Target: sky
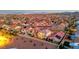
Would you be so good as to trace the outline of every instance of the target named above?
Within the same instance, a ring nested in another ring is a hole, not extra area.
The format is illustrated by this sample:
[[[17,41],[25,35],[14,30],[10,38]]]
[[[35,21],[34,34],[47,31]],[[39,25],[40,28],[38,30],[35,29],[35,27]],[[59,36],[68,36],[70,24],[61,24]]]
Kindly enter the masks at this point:
[[[27,14],[40,13],[54,13],[67,12],[79,12],[79,11],[73,10],[0,10],[0,14]]]

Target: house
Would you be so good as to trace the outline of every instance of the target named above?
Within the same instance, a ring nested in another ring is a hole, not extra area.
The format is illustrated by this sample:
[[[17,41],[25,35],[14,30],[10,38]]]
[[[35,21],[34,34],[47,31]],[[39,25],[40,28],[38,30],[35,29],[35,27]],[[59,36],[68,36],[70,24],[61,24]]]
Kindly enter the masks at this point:
[[[60,41],[63,37],[65,33],[63,32],[54,32],[49,36],[48,36],[46,40],[48,41],[57,42],[57,43],[60,42]]]
[[[53,38],[53,41],[60,42],[63,37],[65,33],[61,31],[61,32],[56,33]]]

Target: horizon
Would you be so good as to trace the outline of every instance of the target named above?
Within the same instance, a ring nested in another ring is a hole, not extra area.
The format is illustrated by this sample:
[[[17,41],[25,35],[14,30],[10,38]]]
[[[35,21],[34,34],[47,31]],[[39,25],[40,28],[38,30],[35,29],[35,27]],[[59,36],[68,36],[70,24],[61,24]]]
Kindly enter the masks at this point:
[[[79,12],[78,10],[0,10],[0,14],[32,14],[37,13],[35,14],[44,13],[58,13],[71,12]]]

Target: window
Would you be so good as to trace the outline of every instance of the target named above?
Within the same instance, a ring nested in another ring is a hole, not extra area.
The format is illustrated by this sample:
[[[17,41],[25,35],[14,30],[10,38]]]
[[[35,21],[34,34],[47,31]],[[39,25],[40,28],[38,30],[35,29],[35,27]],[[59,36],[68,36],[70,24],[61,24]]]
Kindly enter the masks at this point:
[[[59,39],[61,39],[61,37],[57,35],[55,37]]]

